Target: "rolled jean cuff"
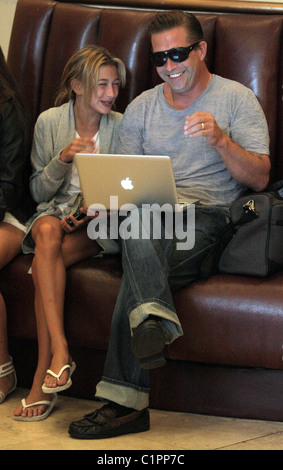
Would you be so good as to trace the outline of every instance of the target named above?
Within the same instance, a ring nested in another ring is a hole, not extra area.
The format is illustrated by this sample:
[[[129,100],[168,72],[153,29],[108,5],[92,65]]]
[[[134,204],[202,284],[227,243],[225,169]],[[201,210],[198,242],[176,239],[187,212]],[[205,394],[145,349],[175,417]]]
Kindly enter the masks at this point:
[[[95,397],[104,399],[112,401],[126,407],[135,409],[139,411],[149,406],[149,394],[150,390],[141,388],[133,388],[125,385],[116,381],[112,381],[102,376],[102,380],[97,384]]]
[[[169,344],[179,337],[183,335],[183,331],[179,320],[177,315],[175,311],[168,308],[166,304],[159,301],[152,300],[152,301],[140,304],[131,311],[129,317],[130,326],[132,330],[137,327],[151,315],[160,317],[162,321],[162,325],[165,331],[166,335],[166,344]]]

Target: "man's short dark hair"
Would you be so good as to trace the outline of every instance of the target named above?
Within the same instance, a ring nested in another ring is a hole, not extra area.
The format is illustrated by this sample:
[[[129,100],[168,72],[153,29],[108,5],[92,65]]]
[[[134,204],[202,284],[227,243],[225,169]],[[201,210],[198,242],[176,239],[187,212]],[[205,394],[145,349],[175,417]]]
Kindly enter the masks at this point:
[[[149,26],[148,31],[149,35],[151,36],[158,33],[178,27],[182,26],[186,28],[188,35],[188,40],[194,43],[203,40],[203,31],[201,25],[199,21],[193,14],[182,11],[175,10],[171,11],[165,11],[157,14]]]

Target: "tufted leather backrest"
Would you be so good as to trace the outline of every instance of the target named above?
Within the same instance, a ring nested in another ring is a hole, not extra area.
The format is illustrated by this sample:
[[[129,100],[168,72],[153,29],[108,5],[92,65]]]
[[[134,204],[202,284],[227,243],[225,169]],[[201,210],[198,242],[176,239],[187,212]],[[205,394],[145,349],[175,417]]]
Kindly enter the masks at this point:
[[[156,13],[154,10],[135,10],[127,8],[119,9],[95,7],[45,0],[19,0],[17,4],[8,57],[8,63],[20,87],[33,124],[40,112],[52,106],[57,92],[63,67],[75,50],[89,43],[100,44],[122,59],[127,67],[127,86],[120,93],[117,103],[117,110],[123,112],[130,101],[143,91],[159,83],[159,79],[149,60],[150,42],[146,32],[149,23]],[[236,80],[253,89],[262,106],[267,118],[271,140],[271,154],[273,179],[283,178],[283,62],[282,39],[283,15],[224,14],[218,13],[196,13],[202,24],[208,45],[207,65],[210,71],[228,78]]]
[[[235,21],[235,15],[224,15],[218,18],[216,30],[216,43],[214,72],[223,76],[240,82],[252,89],[258,98],[264,110],[268,122],[271,141],[271,147],[272,165],[274,168],[276,155],[276,141],[278,116],[277,111],[279,80],[279,64],[280,42],[282,27],[282,17],[271,17],[248,15],[243,15],[239,21]]]
[[[51,1],[24,0],[18,1],[14,21],[10,42],[8,57],[8,63],[21,92],[33,123],[40,110],[40,106],[42,83],[45,71],[45,58],[53,12],[56,3]]]
[[[49,34],[44,65],[44,71],[39,105],[41,112],[46,109],[53,106],[58,90],[62,73],[65,65],[74,52],[87,44],[94,44],[98,43],[98,39],[101,10],[80,7],[70,4],[58,4],[54,9]]]

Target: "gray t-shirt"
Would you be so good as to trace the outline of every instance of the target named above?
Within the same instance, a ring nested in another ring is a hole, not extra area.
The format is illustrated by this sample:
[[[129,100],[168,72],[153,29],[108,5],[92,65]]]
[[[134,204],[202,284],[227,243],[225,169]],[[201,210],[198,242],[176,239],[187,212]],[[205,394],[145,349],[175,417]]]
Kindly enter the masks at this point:
[[[193,104],[184,110],[177,110],[170,107],[163,94],[163,84],[157,86],[153,89],[146,91],[136,98],[127,108],[121,124],[115,152],[120,154],[151,155],[170,155],[176,182],[177,190],[180,200],[198,199],[202,203],[208,205],[215,205],[228,207],[240,194],[244,188],[231,177],[221,157],[215,148],[209,145],[205,137],[190,138],[184,135],[184,128],[186,116],[199,112],[211,113],[222,130],[234,141],[247,150],[261,154],[269,154],[269,139],[267,123],[260,104],[252,91],[237,82],[213,75],[209,85]]]

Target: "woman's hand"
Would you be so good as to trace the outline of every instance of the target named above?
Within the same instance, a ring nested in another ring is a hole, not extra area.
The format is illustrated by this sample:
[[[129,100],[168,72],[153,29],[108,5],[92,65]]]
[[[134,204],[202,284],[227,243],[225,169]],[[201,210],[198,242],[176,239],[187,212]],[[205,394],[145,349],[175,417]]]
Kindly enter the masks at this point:
[[[80,229],[86,225],[89,221],[97,217],[99,213],[99,212],[96,211],[92,214],[90,211],[90,215],[87,215],[88,211],[85,201],[83,198],[82,208],[81,206],[80,210],[83,217],[78,220],[72,215],[65,216],[61,221],[61,225],[63,229],[66,233],[71,233]],[[71,219],[72,224],[68,223]]]
[[[91,139],[85,138],[76,138],[73,142],[62,151],[60,155],[60,159],[64,162],[68,163],[72,162],[76,153],[96,153],[97,149],[96,142]]]
[[[71,233],[80,229],[84,227],[91,219],[92,218],[85,215],[82,219],[78,220],[72,215],[68,215],[61,220],[61,225],[63,229],[66,233]],[[71,225],[67,222],[71,220],[72,224]]]

